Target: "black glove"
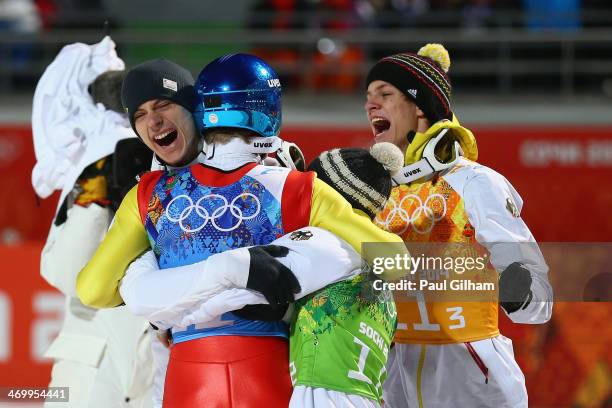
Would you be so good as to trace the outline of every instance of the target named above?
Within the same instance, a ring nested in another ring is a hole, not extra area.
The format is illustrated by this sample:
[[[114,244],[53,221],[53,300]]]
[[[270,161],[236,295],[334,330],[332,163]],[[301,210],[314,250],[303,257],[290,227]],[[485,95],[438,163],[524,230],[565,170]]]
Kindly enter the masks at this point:
[[[509,314],[523,308],[527,307],[532,297],[531,287],[532,281],[531,272],[521,263],[515,262],[511,264],[501,273],[499,281],[499,301],[502,308]]]
[[[287,303],[280,305],[262,304],[248,305],[238,310],[231,312],[234,314],[244,319],[264,321],[278,321],[282,319],[290,305]]]
[[[274,305],[290,303],[294,301],[294,294],[298,293],[301,289],[299,282],[291,271],[277,260],[275,257],[285,257],[289,251],[286,247],[274,245],[269,245],[265,246],[256,246],[248,249],[250,256],[249,274],[246,288],[258,291],[262,294],[270,304]]]

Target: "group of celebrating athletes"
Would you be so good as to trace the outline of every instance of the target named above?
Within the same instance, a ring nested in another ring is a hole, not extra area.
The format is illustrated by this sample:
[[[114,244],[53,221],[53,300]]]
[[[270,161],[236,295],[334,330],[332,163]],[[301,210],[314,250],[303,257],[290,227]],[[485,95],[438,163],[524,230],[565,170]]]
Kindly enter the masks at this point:
[[[477,243],[487,251],[492,266],[499,272],[500,305],[514,322],[543,323],[551,317],[552,297],[545,264],[532,235],[520,217],[522,199],[503,176],[475,162],[478,153],[473,133],[461,126],[452,111],[448,53],[440,44],[428,44],[417,53],[394,54],[377,62],[367,76],[366,114],[375,140],[371,149],[341,148],[323,152],[305,170],[300,150],[279,138],[281,123],[281,85],[272,67],[254,55],[230,53],[207,64],[195,80],[185,68],[165,59],[150,60],[134,67],[122,76],[120,98],[128,118],[113,123],[124,133],[130,127],[154,156],[150,172],[131,164],[135,157],[99,148],[86,137],[81,146],[90,160],[68,160],[69,173],[54,184],[65,190],[42,257],[42,275],[67,295],[67,319],[48,356],[55,358],[51,385],[77,388],[67,406],[90,407],[461,407],[466,406],[527,407],[524,378],[514,359],[510,340],[500,334],[497,325],[498,301],[425,301],[395,302],[392,292],[372,290],[372,278],[394,281],[407,271],[391,268],[375,278],[368,270],[374,255],[361,247],[363,243],[385,243],[386,251],[407,256],[407,242]],[[107,114],[112,104],[89,89],[97,114]],[[109,190],[123,183],[119,199],[108,200]],[[106,59],[119,59],[106,38]],[[442,202],[425,210],[421,208],[432,195]],[[529,252],[503,244],[532,244]],[[83,127],[63,124],[57,132]],[[110,70],[106,67],[95,73],[99,78]],[[82,52],[95,54],[100,44]],[[140,173],[136,186],[132,180],[131,173]],[[70,347],[81,341],[78,351]]]

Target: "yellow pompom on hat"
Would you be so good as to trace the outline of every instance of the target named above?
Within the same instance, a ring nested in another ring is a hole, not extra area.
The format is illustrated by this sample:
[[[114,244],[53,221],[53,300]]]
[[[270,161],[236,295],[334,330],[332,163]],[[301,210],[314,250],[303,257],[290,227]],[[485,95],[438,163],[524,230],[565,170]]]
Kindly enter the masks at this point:
[[[432,125],[442,119],[452,119],[451,102],[452,86],[447,73],[451,64],[449,53],[442,44],[432,43],[424,46],[416,53],[399,53],[381,59],[373,67],[367,76],[366,87],[375,80],[380,80],[390,83],[400,90],[422,110]]]
[[[443,45],[436,43],[429,43],[419,49],[417,55],[429,58],[437,63],[443,69],[445,73],[448,73],[451,64],[450,57],[448,52]]]

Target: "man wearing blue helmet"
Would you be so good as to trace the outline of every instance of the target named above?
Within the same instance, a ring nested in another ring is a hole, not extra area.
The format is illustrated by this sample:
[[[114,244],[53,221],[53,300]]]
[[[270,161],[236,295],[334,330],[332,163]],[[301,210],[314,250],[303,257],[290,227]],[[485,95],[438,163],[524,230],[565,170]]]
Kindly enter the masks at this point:
[[[236,54],[219,58],[205,67],[197,81],[194,117],[207,145],[205,163],[145,174],[135,188],[128,193],[117,213],[114,225],[90,262],[80,273],[77,289],[82,302],[95,307],[112,307],[123,303],[117,287],[129,263],[151,246],[161,269],[196,263],[231,249],[254,245],[264,245],[285,234],[309,225],[329,230],[361,253],[361,242],[402,242],[395,235],[384,232],[371,224],[370,220],[354,213],[349,203],[312,173],[301,173],[280,168],[268,168],[260,165],[261,154],[276,150],[281,142],[277,137],[281,122],[280,84],[273,71],[264,61],[250,55]],[[288,328],[279,321],[249,321],[244,313],[226,313],[216,322],[173,329],[174,344],[168,369],[164,406],[287,406],[291,393],[286,340]],[[163,88],[163,97],[155,99],[135,98],[141,102],[128,112],[138,133],[165,163],[183,166],[189,159],[175,153],[174,146],[187,153],[189,143],[188,124],[166,114],[166,109],[177,109],[177,103],[158,102],[175,99],[184,87],[167,72],[162,75],[151,75],[151,87]],[[249,273],[243,287],[258,290],[278,304],[292,300],[299,287],[290,271],[281,265],[266,272]],[[252,265],[261,257],[274,261],[275,248],[249,251]],[[141,93],[146,84],[126,80],[123,91],[128,101],[132,92]],[[183,135],[177,129],[187,129]],[[137,78],[143,79],[142,69]]]
[[[350,406],[354,408],[378,408],[386,373],[383,369],[395,326],[395,307],[390,291],[369,291],[371,275],[362,276],[361,258],[352,247],[329,232],[315,227],[305,227],[277,239],[272,243],[287,248],[287,256],[278,259],[293,272],[300,283],[291,317],[290,354],[290,371],[294,387],[289,407],[302,408],[326,406]],[[247,305],[267,304],[265,297],[255,292],[238,288],[236,259],[248,258],[248,248],[240,248],[211,256],[207,260],[181,267],[160,270],[154,254],[149,252],[132,264],[122,282],[120,292],[130,311],[161,328],[186,326],[219,321],[219,316]],[[323,153],[308,166],[323,180],[346,198],[357,213],[365,213],[370,219],[383,207],[391,190],[391,174],[403,165],[403,156],[397,147],[389,143],[375,144],[369,152],[363,149],[337,149]],[[219,261],[229,255],[234,256],[231,267]],[[369,191],[368,196],[355,191]]]

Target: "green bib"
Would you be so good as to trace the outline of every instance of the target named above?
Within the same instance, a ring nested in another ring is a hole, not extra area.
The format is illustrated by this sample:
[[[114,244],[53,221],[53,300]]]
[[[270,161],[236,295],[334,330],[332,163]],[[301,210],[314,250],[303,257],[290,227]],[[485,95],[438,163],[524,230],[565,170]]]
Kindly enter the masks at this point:
[[[290,371],[293,384],[330,389],[350,394],[361,395],[380,402],[382,395],[382,385],[387,375],[385,368],[390,345],[397,324],[397,315],[392,295],[389,291],[374,291],[372,284],[363,274],[351,279],[333,284],[296,302],[290,335]]]

